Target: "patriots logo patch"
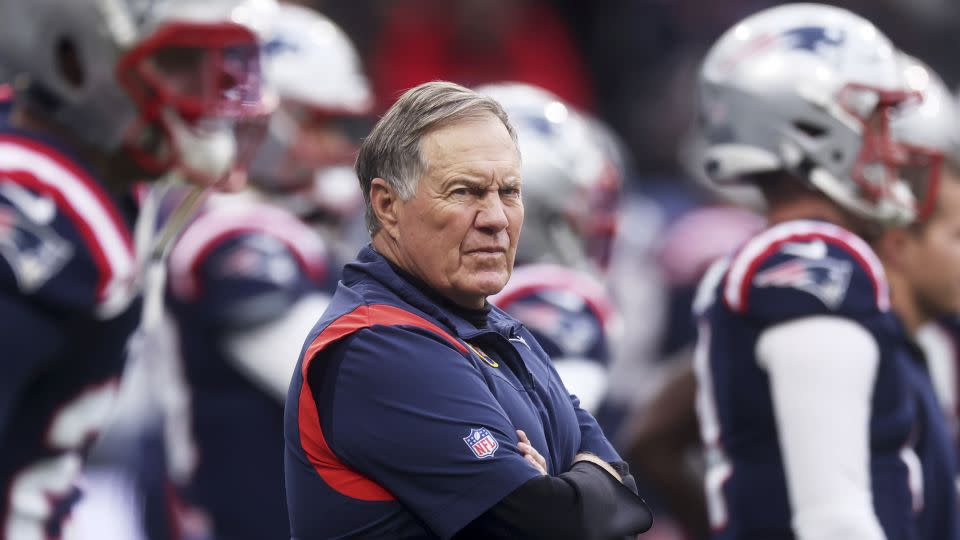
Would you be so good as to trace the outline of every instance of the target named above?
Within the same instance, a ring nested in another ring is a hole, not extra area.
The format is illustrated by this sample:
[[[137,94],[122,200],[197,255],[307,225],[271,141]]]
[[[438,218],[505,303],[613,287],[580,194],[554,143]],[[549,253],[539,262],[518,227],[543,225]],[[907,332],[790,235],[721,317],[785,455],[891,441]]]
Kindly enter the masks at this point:
[[[472,429],[469,435],[463,438],[464,441],[478,459],[492,457],[500,445],[487,428],[480,428],[478,429]]]
[[[835,310],[842,304],[849,286],[853,268],[850,261],[840,260],[829,257],[813,259],[792,259],[758,273],[752,283],[757,287],[783,287],[794,288],[811,294],[823,302],[828,308]]]
[[[6,260],[22,291],[32,293],[38,289],[60,271],[72,257],[74,253],[72,245],[58,234],[50,225],[34,223],[24,212],[4,202],[0,202],[0,257]]]

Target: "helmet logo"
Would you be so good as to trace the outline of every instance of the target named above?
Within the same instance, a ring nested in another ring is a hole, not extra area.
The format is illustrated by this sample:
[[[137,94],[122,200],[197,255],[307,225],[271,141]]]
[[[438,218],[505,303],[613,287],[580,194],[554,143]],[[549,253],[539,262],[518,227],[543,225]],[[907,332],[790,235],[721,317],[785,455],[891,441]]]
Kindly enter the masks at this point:
[[[825,45],[831,47],[837,47],[843,44],[845,40],[845,34],[841,31],[829,32],[827,28],[823,27],[807,26],[809,27],[801,27],[790,30],[784,33],[783,37],[788,39],[792,49],[806,50],[819,55],[821,52],[820,46]]]
[[[826,51],[821,46],[835,48],[841,46],[845,41],[846,37],[843,31],[814,26],[806,26],[787,30],[781,34],[763,33],[748,42],[734,54],[721,63],[722,67],[725,71],[732,70],[740,63],[750,57],[771,51],[778,47],[784,47],[788,50],[803,50],[819,55],[824,55]]]
[[[278,36],[263,44],[262,50],[265,55],[269,57],[275,56],[287,52],[295,52],[300,50],[299,45],[293,41],[282,39],[284,38]]]

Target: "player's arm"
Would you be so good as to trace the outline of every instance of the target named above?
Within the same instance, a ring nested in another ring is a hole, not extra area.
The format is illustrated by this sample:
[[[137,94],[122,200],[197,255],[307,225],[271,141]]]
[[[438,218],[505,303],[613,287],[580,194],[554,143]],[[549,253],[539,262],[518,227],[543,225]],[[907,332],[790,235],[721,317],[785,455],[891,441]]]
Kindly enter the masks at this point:
[[[294,299],[291,306],[274,317],[251,327],[226,331],[221,341],[230,358],[241,372],[245,374],[261,388],[282,401],[286,399],[292,373],[295,367],[303,341],[329,304],[330,296],[319,291],[309,291]]]
[[[597,411],[606,393],[608,385],[608,370],[606,366],[591,358],[571,356],[554,359],[554,365],[567,388],[573,388],[582,408],[588,411]]]
[[[768,328],[761,335],[756,346],[756,356],[760,365],[769,375],[777,427],[784,464],[795,532],[800,540],[885,539],[873,508],[870,474],[869,428],[872,391],[880,355],[877,342],[865,328],[849,319],[835,316],[821,315],[787,321]]]
[[[3,330],[0,334],[0,347],[4,352],[1,362],[3,374],[0,378],[0,434],[4,432],[13,412],[27,387],[37,371],[46,369],[46,364],[64,344],[64,334],[55,317],[42,311],[34,305],[27,302],[24,297],[16,295],[0,295],[0,317],[3,321]]]
[[[315,397],[323,431],[333,452],[344,462],[384,487],[442,538],[498,537],[495,531],[512,531],[507,537],[555,539],[612,538],[593,534],[641,532],[649,526],[650,514],[642,500],[596,463],[576,463],[573,469],[556,476],[544,476],[525,459],[515,431],[531,426],[514,426],[488,388],[479,371],[451,346],[415,331],[393,327],[379,327],[359,332],[329,352],[319,368],[310,369],[308,380]],[[464,439],[475,429],[486,429],[497,440],[497,449],[489,456],[477,457]]]
[[[700,444],[700,436],[695,408],[696,382],[690,359],[684,358],[678,372],[668,379],[630,426],[629,440],[624,453],[632,467],[661,494],[672,515],[697,538],[708,536],[709,530],[706,506],[701,475],[695,473],[688,462],[688,453]]]
[[[287,245],[272,235],[261,231],[249,231],[232,237],[211,247],[188,276],[174,275],[174,293],[196,310],[200,310],[213,338],[217,340],[234,366],[260,388],[281,401],[285,400],[293,371],[305,338],[329,303],[329,296],[320,290],[308,269]],[[192,279],[197,293],[189,297],[179,292],[183,287],[176,286],[185,279]]]

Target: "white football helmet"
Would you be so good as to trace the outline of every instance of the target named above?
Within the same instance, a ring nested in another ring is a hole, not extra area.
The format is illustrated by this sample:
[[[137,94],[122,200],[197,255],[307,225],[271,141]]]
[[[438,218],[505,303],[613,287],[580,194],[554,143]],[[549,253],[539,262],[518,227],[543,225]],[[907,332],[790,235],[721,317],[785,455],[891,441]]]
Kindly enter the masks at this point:
[[[581,269],[586,266],[603,267],[609,255],[609,249],[616,231],[617,213],[626,159],[614,134],[598,121],[573,108],[545,90],[524,83],[502,83],[479,86],[476,91],[494,98],[503,106],[516,130],[522,161],[522,194],[525,211],[524,224],[516,257],[519,263],[550,262]]]
[[[272,192],[289,192],[295,190],[308,190],[318,170],[324,167],[352,164],[357,147],[356,140],[360,134],[350,134],[353,120],[364,117],[371,111],[373,100],[369,82],[363,72],[359,56],[346,34],[328,18],[306,7],[290,4],[282,4],[269,18],[263,50],[267,80],[280,99],[280,106],[270,119],[266,136],[251,166],[251,178],[262,189]]]
[[[939,152],[948,160],[960,164],[960,112],[953,96],[941,78],[928,66],[921,61],[906,54],[902,54],[902,66],[907,85],[922,96],[922,101],[915,101],[901,108],[894,116],[891,123],[892,132],[895,139],[917,147],[927,148],[932,152]]]
[[[907,86],[896,49],[870,22],[844,9],[816,4],[789,4],[760,11],[731,28],[714,44],[702,65],[699,84],[701,134],[705,139],[704,166],[709,177],[716,182],[763,179],[764,173],[783,171],[814,187],[856,215],[883,224],[905,224],[914,220],[932,193],[927,189],[937,175],[935,155],[894,141],[890,133],[891,111],[918,95]]]
[[[270,105],[261,85],[258,41],[254,27],[260,6],[273,4],[273,0],[209,0],[202,2],[186,0],[0,0],[0,46],[6,68],[17,77],[17,98],[88,145],[109,154],[125,146],[144,170],[158,175],[176,166],[198,183],[211,184],[230,172],[244,150],[233,124],[265,114]]]

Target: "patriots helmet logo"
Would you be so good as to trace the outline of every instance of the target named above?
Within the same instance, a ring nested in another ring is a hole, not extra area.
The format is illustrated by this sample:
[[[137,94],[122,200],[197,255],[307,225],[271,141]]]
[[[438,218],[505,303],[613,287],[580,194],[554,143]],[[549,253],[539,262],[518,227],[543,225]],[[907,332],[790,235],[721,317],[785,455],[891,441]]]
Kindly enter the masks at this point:
[[[492,457],[500,445],[487,428],[476,428],[471,430],[468,436],[463,438],[463,440],[474,454],[476,458],[481,459]]]
[[[300,48],[298,44],[290,40],[283,39],[283,37],[279,36],[268,41],[261,46],[262,51],[266,56],[271,57],[288,52],[296,52],[300,50]]]
[[[792,49],[806,50],[816,54],[821,52],[820,46],[824,45],[832,47],[836,47],[842,45],[845,40],[845,36],[842,31],[838,33],[831,31],[824,27],[810,26],[793,28],[781,35],[787,39]]]

